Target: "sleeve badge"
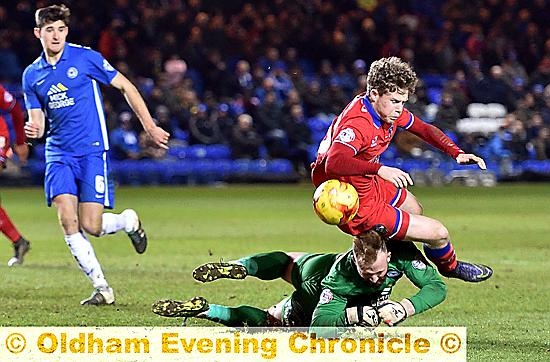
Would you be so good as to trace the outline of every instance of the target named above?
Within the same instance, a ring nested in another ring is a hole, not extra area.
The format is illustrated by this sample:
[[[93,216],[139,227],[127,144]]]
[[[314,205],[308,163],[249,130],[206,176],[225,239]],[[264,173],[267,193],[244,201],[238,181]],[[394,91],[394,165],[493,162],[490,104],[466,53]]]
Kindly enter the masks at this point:
[[[356,137],[356,136],[353,129],[349,128],[347,128],[340,131],[340,132],[336,138],[336,140],[338,140],[345,143],[350,143],[354,141]]]
[[[426,264],[423,262],[419,260],[413,260],[412,263],[412,267],[418,270],[425,270],[426,268]]]
[[[324,289],[320,295],[319,304],[326,304],[333,300],[333,294],[331,290],[329,289]]]

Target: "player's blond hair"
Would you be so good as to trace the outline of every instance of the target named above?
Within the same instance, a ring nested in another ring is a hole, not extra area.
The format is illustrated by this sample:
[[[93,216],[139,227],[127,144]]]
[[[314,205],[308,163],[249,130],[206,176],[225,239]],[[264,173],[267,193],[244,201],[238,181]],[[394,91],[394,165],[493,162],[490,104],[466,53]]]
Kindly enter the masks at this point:
[[[417,75],[412,69],[410,65],[398,57],[387,57],[374,61],[371,65],[367,77],[367,93],[374,89],[378,91],[382,95],[390,92],[394,92],[399,89],[408,90],[410,94],[414,93],[415,88],[418,81]]]
[[[67,26],[69,23],[70,13],[70,9],[64,5],[53,5],[43,8],[39,8],[35,13],[35,17],[36,27],[41,28],[46,25],[53,23],[59,20],[63,21]]]
[[[371,266],[377,259],[379,252],[387,252],[386,241],[380,233],[373,229],[354,237],[353,238],[353,245],[352,250],[355,261],[358,267],[362,268]]]

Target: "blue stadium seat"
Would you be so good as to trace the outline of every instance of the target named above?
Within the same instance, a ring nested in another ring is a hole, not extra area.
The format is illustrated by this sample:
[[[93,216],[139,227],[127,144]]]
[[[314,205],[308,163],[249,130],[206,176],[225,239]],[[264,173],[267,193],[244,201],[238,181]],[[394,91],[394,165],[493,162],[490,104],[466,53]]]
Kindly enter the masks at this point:
[[[173,130],[173,134],[170,136],[174,139],[182,141],[188,141],[189,139],[189,135],[188,131],[183,130],[178,127],[174,127]]]
[[[207,153],[206,145],[198,144],[194,145],[192,145],[188,146],[187,151],[187,156],[192,159],[201,159],[206,157]]]
[[[276,159],[268,161],[267,162],[267,172],[280,175],[289,174],[295,173],[294,172],[294,168],[292,162],[286,159]]]
[[[210,145],[206,146],[206,153],[205,157],[211,159],[217,160],[226,159],[230,159],[231,157],[231,150],[229,146],[224,144],[212,144],[214,145]]]
[[[436,87],[429,87],[426,92],[428,98],[431,103],[437,104],[441,104],[442,90],[442,88]]]
[[[420,76],[420,77],[424,83],[427,88],[435,87],[436,88],[443,88],[447,81],[448,81],[448,77],[443,75],[437,74],[425,74]]]
[[[167,152],[167,156],[179,159],[183,159],[187,158],[188,150],[188,146],[182,145],[170,145],[170,147]]]
[[[526,160],[528,161],[523,161],[522,166],[523,170],[538,174],[549,175],[550,175],[550,161],[546,160],[540,161],[542,160]]]
[[[251,164],[251,160],[247,159],[237,159],[236,161],[235,159],[231,165],[231,174],[243,174],[248,173],[251,167],[250,164]]]

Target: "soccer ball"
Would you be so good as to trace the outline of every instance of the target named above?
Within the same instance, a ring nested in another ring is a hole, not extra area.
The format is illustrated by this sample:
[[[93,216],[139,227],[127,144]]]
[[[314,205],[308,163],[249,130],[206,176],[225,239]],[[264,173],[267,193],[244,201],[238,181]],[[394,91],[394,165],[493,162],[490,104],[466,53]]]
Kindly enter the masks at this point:
[[[315,191],[313,198],[313,207],[315,212],[322,221],[331,225],[342,225],[348,223],[357,214],[359,207],[359,197],[357,191],[351,184],[334,179],[323,182]]]

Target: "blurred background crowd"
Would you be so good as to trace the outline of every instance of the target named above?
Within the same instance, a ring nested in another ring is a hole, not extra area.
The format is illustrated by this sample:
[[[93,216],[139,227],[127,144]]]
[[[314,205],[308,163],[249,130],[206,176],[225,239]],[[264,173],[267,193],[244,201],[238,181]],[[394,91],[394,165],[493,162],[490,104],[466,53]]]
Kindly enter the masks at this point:
[[[316,146],[330,122],[355,94],[364,91],[369,64],[378,57],[399,56],[412,64],[421,80],[406,106],[417,115],[441,128],[464,148],[494,162],[550,159],[550,6],[547,0],[253,0],[109,0],[63,1],[72,11],[68,41],[89,46],[97,50],[138,86],[157,122],[172,134],[172,145],[177,148],[189,145],[227,145],[233,159],[287,159],[292,161],[296,172],[306,177]],[[7,87],[19,97],[21,71],[40,54],[41,46],[32,33],[35,9],[57,2],[14,0],[0,5],[0,79]],[[104,97],[114,159],[163,159],[172,156],[151,146],[119,92],[107,88]],[[390,150],[395,157],[432,157],[429,149],[413,137],[402,133],[397,136],[395,149]],[[471,104],[498,104],[497,110],[475,108]],[[489,127],[476,127],[475,122],[488,122]]]

